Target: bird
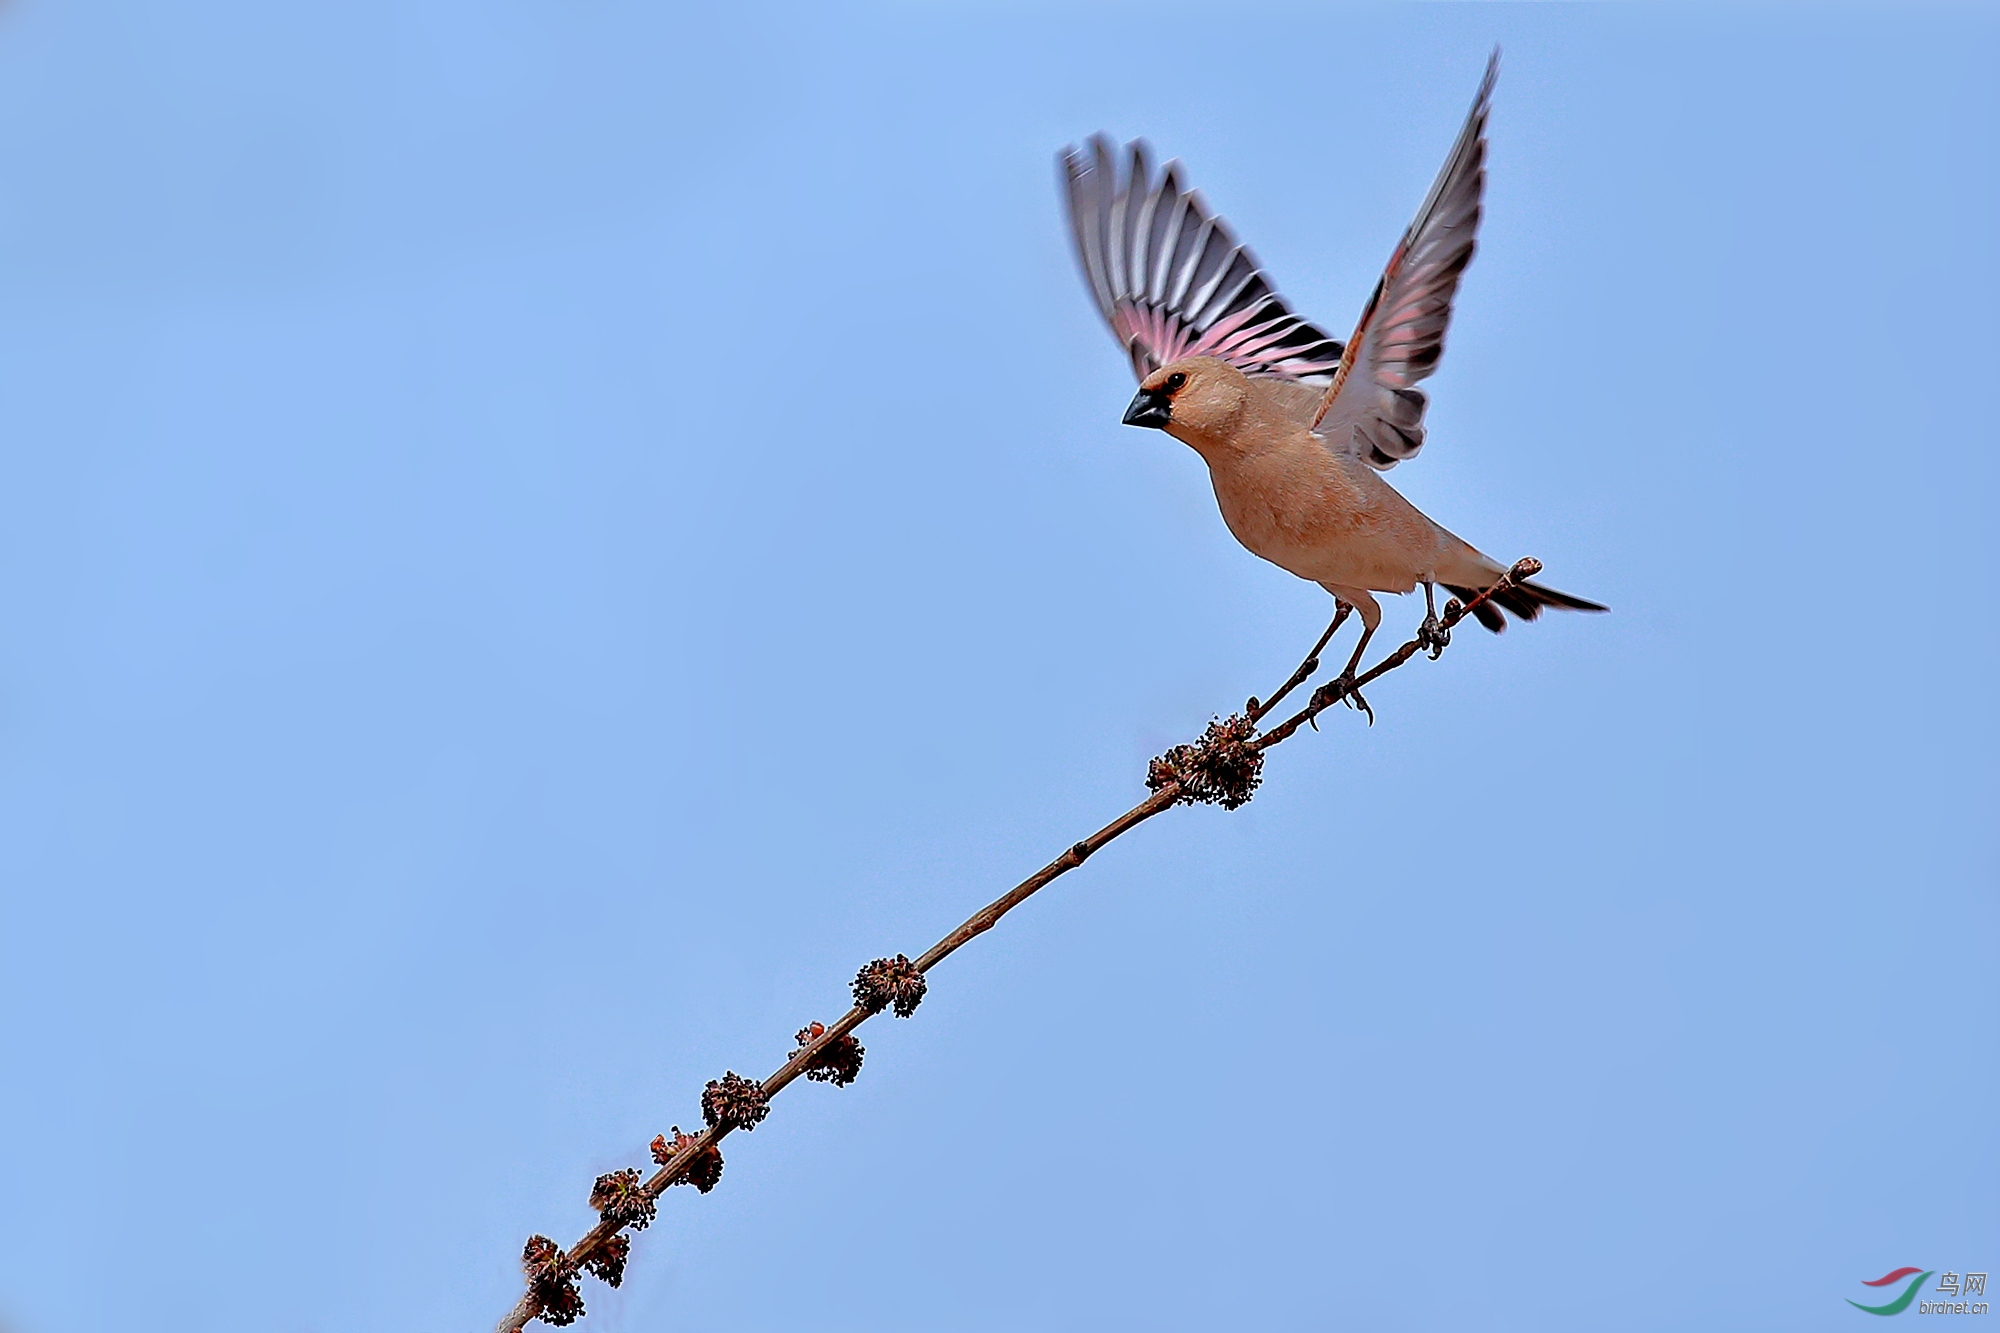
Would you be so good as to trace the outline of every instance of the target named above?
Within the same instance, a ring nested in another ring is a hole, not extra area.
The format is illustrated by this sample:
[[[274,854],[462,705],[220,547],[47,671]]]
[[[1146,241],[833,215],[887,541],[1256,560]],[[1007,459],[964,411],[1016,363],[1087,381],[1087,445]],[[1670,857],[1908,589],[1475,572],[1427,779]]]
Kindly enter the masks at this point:
[[[1375,594],[1425,591],[1427,612],[1418,642],[1441,650],[1434,589],[1439,584],[1468,603],[1509,569],[1427,517],[1381,475],[1422,450],[1427,396],[1416,386],[1437,369],[1459,281],[1474,253],[1485,182],[1486,130],[1500,52],[1490,57],[1462,131],[1344,343],[1292,312],[1249,251],[1170,160],[1156,177],[1144,139],[1118,150],[1103,133],[1058,153],[1059,185],[1084,281],[1141,383],[1122,423],[1161,430],[1193,448],[1207,464],[1223,521],[1247,550],[1334,595],[1335,618],[1306,662],[1308,668],[1351,610],[1360,613],[1363,633],[1336,685],[1351,705],[1368,708],[1355,685],[1356,668],[1383,615]],[[1520,579],[1472,608],[1481,625],[1498,634],[1508,613],[1530,622],[1546,607],[1601,613],[1607,606]]]

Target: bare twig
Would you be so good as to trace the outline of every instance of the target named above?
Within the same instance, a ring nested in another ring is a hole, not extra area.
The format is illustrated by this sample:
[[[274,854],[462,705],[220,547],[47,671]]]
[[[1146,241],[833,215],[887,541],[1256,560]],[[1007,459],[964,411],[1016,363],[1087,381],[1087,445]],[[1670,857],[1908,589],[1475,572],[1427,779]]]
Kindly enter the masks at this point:
[[[1041,889],[1078,866],[1106,844],[1176,804],[1203,801],[1234,808],[1247,800],[1260,779],[1262,756],[1341,699],[1400,666],[1434,642],[1421,633],[1350,682],[1336,679],[1315,691],[1304,709],[1260,735],[1254,725],[1318,669],[1318,656],[1351,609],[1343,606],[1299,668],[1267,702],[1250,701],[1245,713],[1212,724],[1199,743],[1177,746],[1153,762],[1147,781],[1153,794],[1063,853],[962,923],[912,963],[903,957],[871,963],[856,980],[856,1005],[816,1035],[802,1031],[800,1047],[760,1085],[729,1075],[711,1085],[703,1100],[708,1127],[698,1135],[655,1140],[659,1170],[634,1188],[635,1173],[602,1177],[592,1198],[602,1206],[601,1219],[565,1253],[541,1236],[530,1239],[524,1259],[530,1282],[520,1301],[499,1323],[496,1333],[518,1333],[537,1316],[552,1324],[569,1324],[584,1311],[575,1284],[579,1273],[589,1272],[617,1286],[622,1278],[627,1250],[626,1228],[640,1229],[651,1219],[656,1201],[670,1186],[695,1180],[697,1163],[736,1128],[753,1129],[769,1101],[793,1081],[826,1062],[828,1050],[892,1002],[882,984],[895,986],[893,1004],[899,1017],[913,1012],[923,993],[923,975]],[[1463,605],[1451,599],[1438,622],[1447,631],[1495,594],[1539,572],[1540,562],[1523,558],[1496,583]]]

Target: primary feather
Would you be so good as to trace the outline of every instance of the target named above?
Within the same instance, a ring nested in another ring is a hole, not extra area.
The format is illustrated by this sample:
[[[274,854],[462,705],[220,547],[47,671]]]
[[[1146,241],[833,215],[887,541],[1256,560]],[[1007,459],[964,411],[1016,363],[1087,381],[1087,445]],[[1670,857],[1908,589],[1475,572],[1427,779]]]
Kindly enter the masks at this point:
[[[1390,259],[1348,344],[1353,353],[1327,390],[1311,424],[1331,444],[1382,470],[1415,455],[1424,444],[1425,395],[1414,386],[1434,373],[1440,358],[1459,280],[1475,252],[1485,178],[1485,130],[1497,68],[1497,53],[1491,58],[1464,126],[1433,186]]]
[[[1116,147],[1101,133],[1090,140],[1087,154],[1071,147],[1060,155],[1063,189],[1079,263],[1102,315],[1126,351],[1140,380],[1163,365],[1192,356],[1215,356],[1252,375],[1276,376],[1314,385],[1329,385],[1341,359],[1342,344],[1292,312],[1263,274],[1254,256],[1194,190],[1183,187],[1179,163],[1168,163],[1156,180],[1143,140],[1126,145],[1122,172]]]

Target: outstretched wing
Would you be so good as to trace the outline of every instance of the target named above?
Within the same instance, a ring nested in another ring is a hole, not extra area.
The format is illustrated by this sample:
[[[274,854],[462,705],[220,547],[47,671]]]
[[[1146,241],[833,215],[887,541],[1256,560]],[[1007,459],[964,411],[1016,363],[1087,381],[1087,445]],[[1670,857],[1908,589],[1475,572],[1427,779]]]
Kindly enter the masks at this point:
[[[1424,442],[1425,395],[1413,386],[1432,374],[1439,361],[1459,279],[1473,256],[1484,188],[1485,128],[1499,57],[1495,50],[1464,126],[1434,185],[1391,258],[1348,344],[1355,353],[1329,385],[1312,426],[1333,447],[1350,453],[1383,471],[1417,454]]]
[[[1170,161],[1155,182],[1143,140],[1127,144],[1122,174],[1116,147],[1101,134],[1093,137],[1085,153],[1070,148],[1059,155],[1064,195],[1082,272],[1106,321],[1127,352],[1138,378],[1185,356],[1206,355],[1222,358],[1247,374],[1276,376],[1316,385],[1330,384],[1341,358],[1342,344],[1291,312],[1262,274],[1255,258],[1195,192],[1182,186],[1180,164]]]

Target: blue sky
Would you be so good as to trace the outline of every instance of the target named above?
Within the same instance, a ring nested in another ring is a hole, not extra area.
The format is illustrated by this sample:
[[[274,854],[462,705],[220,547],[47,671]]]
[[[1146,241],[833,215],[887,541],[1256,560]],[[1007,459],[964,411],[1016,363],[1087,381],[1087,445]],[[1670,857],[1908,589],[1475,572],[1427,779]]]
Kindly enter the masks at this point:
[[[583,1231],[592,1176],[632,1164],[723,1069],[766,1073],[868,957],[921,947],[1140,793],[1146,759],[1283,675],[1324,620],[1326,597],[1234,545],[1190,450],[1118,424],[1131,382],[1072,271],[1052,185],[1053,150],[1100,128],[1179,157],[1304,313],[1344,332],[1450,142],[1492,44],[1503,45],[1485,228],[1434,389],[1429,448],[1393,480],[1444,524],[1616,610],[1459,639],[1375,688],[1376,727],[1347,716],[1278,750],[1252,806],[1176,811],[1115,846],[940,969],[915,1020],[871,1024],[859,1083],[788,1091],[709,1197],[669,1196],[619,1292],[586,1284],[594,1329],[1816,1329],[1867,1324],[1842,1301],[1892,1267],[1987,1269],[2000,1260],[2000,928],[1996,928],[1994,256],[2000,31],[1991,9],[902,7],[679,11],[645,4],[13,4],[0,13],[0,894],[0,1326],[12,1333],[485,1329],[515,1297],[522,1239]]]

